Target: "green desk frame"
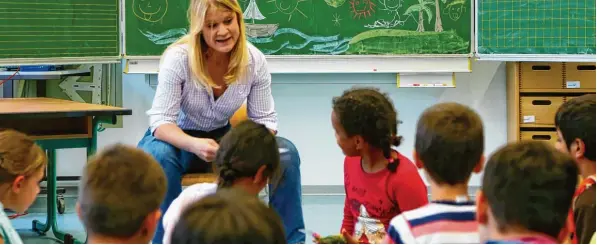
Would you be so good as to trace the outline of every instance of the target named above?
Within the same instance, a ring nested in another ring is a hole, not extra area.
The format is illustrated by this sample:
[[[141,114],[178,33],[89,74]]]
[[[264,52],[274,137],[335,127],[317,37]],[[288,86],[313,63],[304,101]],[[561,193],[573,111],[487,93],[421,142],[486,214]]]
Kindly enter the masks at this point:
[[[42,236],[51,230],[55,237],[63,243],[83,243],[77,240],[71,235],[60,230],[57,224],[57,173],[56,150],[74,148],[87,148],[87,158],[96,154],[98,130],[101,123],[116,124],[117,116],[124,115],[132,115],[132,110],[123,108],[70,101],[51,98],[0,98],[0,128],[9,128],[23,132],[31,136],[41,148],[45,150],[48,158],[47,171],[47,215],[45,223],[34,220],[31,228]]]
[[[51,139],[37,140],[36,143],[46,151],[48,159],[47,172],[47,215],[45,224],[35,219],[33,222],[32,229],[42,235],[46,233],[51,229],[55,237],[59,240],[67,244],[81,244],[85,243],[76,239],[70,234],[60,231],[57,224],[57,208],[56,204],[57,196],[57,173],[56,150],[60,149],[79,148],[86,148],[88,158],[94,155],[97,149],[97,134],[100,123],[108,123],[115,124],[116,120],[116,115],[111,116],[97,116],[92,119],[92,138],[58,139]]]

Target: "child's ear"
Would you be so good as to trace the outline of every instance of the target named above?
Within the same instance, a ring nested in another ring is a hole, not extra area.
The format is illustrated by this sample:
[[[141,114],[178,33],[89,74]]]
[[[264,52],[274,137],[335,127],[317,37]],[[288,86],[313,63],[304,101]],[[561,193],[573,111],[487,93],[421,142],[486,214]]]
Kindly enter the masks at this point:
[[[354,142],[356,150],[360,150],[364,149],[364,145],[365,141],[363,137],[359,135],[357,135],[353,137]]]
[[[481,224],[486,225],[488,221],[488,207],[487,200],[485,196],[481,190],[478,190],[476,196],[476,219],[477,223]]]
[[[573,153],[575,158],[578,159],[579,159],[583,158],[586,150],[585,145],[583,141],[577,138],[571,146],[571,148],[575,148],[574,147],[576,148],[570,151],[571,152]]]
[[[266,165],[262,165],[257,171],[254,177],[253,182],[255,184],[262,184],[267,182],[268,178],[268,177],[265,176],[265,172],[267,168],[267,166]]]
[[[479,173],[483,170],[485,161],[485,157],[483,154],[480,158],[479,162],[477,164],[473,170],[474,173]]]
[[[162,214],[160,210],[161,209],[156,209],[156,210],[148,214],[145,220],[143,225],[139,231],[139,235],[145,238],[149,242],[153,237],[158,225]]]
[[[75,210],[77,215],[80,221],[81,220],[82,222],[82,217],[80,204],[77,200],[75,207]]]
[[[419,157],[418,153],[414,150],[413,151],[413,159],[415,164],[418,169],[423,169],[423,165],[422,162]]]
[[[23,187],[25,181],[25,177],[21,175],[20,175],[16,177],[12,183],[12,184],[11,188],[14,193],[19,193]]]

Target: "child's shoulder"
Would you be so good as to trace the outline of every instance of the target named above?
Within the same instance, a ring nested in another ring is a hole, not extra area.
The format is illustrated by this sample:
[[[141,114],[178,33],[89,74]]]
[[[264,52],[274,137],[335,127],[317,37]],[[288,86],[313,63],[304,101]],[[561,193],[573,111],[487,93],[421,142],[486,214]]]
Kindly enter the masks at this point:
[[[8,243],[17,244],[21,244],[23,243],[20,237],[16,231],[13,227],[8,217],[4,211],[4,208],[0,202],[0,236],[2,236],[2,238],[5,244],[10,244]]]
[[[194,184],[187,187],[182,191],[181,195],[186,195],[190,194],[195,195],[209,195],[215,193],[217,190],[217,184],[215,183],[197,183],[199,184]]]

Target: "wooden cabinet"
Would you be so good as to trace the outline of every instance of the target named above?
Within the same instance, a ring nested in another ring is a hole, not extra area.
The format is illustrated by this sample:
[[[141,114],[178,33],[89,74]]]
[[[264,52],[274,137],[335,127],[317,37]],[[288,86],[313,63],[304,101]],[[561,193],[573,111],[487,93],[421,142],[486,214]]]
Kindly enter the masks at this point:
[[[508,141],[531,140],[539,140],[555,144],[557,137],[555,126],[555,115],[560,105],[569,99],[589,93],[595,93],[595,63],[572,63],[550,62],[508,62],[507,67]]]

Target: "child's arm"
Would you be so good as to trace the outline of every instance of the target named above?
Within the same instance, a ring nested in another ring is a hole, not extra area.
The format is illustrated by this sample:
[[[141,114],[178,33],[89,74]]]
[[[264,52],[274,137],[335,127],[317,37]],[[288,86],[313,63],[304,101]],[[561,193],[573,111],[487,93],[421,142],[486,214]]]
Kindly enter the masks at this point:
[[[344,214],[342,224],[341,231],[344,230],[350,235],[354,235],[354,230],[355,222],[354,217],[351,211],[350,205],[348,197],[345,197],[344,212]]]
[[[428,204],[428,196],[426,187],[419,174],[415,171],[399,176],[394,176],[393,187],[395,197],[401,212],[408,211]]]
[[[342,226],[340,232],[342,235],[342,230],[351,235],[355,235],[354,234],[355,219],[351,210],[350,195],[348,185],[349,187],[351,182],[350,179],[351,165],[350,165],[348,156],[344,160],[344,176],[345,196],[344,213],[343,217]]]

